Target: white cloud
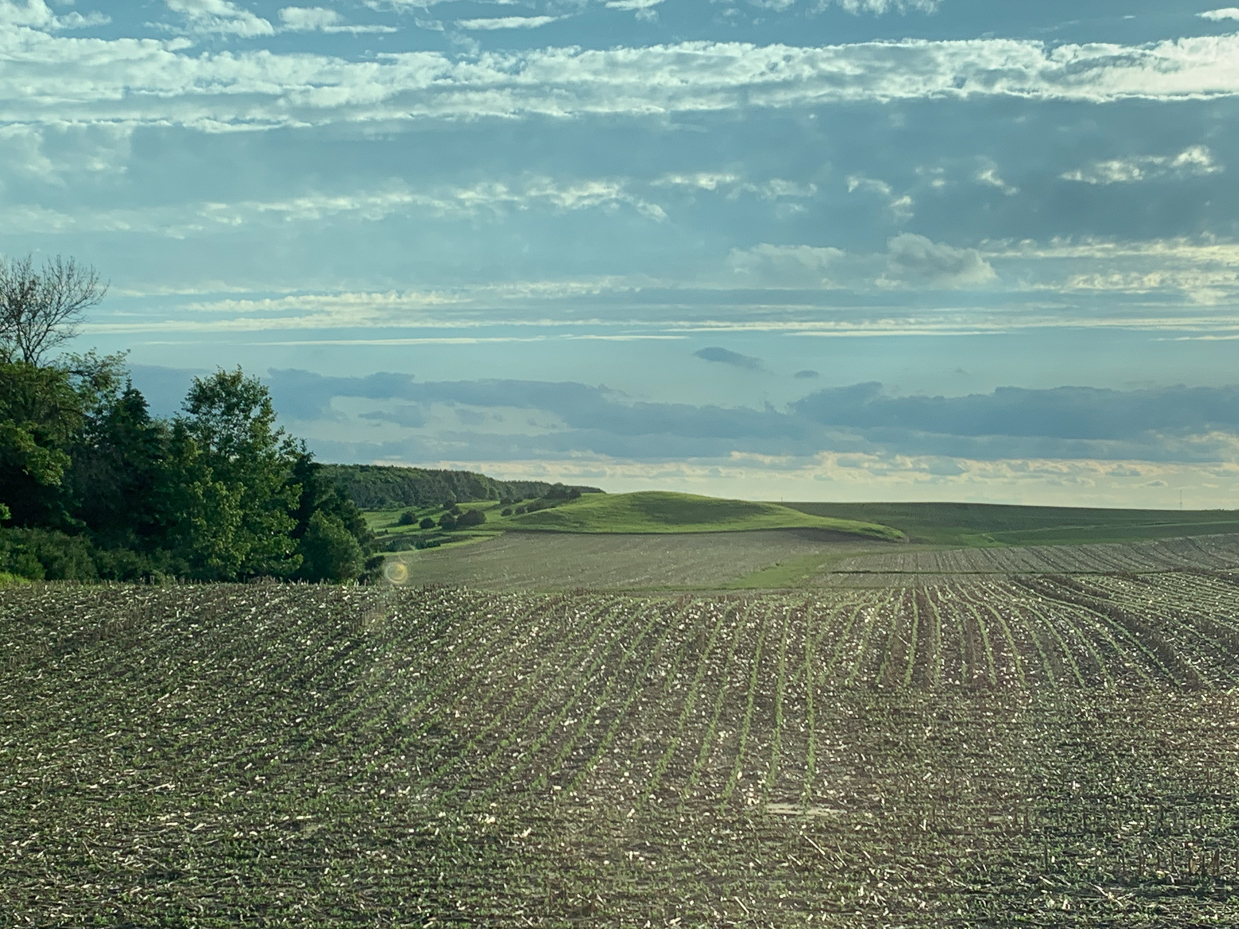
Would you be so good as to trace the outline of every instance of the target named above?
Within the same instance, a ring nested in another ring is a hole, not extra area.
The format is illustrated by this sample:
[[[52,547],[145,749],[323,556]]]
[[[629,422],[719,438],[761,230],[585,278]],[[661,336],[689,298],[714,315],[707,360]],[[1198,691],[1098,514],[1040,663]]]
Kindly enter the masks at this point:
[[[0,184],[13,175],[63,187],[70,181],[80,181],[85,177],[124,173],[128,162],[132,131],[126,127],[109,125],[41,127],[17,124],[0,127]]]
[[[560,16],[534,16],[530,17],[514,16],[512,17],[486,18],[458,20],[455,25],[468,30],[492,30],[537,28],[559,20]]]
[[[634,11],[637,19],[649,22],[657,21],[658,16],[656,7],[665,1],[663,0],[606,0],[605,8],[623,11]]]
[[[895,219],[900,222],[906,222],[914,216],[914,200],[907,194],[896,196],[889,184],[881,180],[858,175],[851,175],[846,179],[848,192],[853,193],[859,191],[863,193],[872,193],[884,198]]]
[[[60,30],[86,28],[109,23],[111,18],[102,13],[94,12],[84,15],[75,11],[61,16],[55,15],[43,0],[26,0],[25,4],[21,5],[10,0],[0,0],[0,26],[21,26],[45,30]]]
[[[1067,172],[1061,175],[1063,179],[1097,185],[1107,185],[1117,183],[1133,183],[1167,177],[1180,178],[1209,175],[1222,172],[1225,168],[1214,161],[1211,151],[1204,145],[1188,147],[1176,156],[1141,156],[1125,159],[1115,159],[1095,162],[1089,167]]]
[[[248,37],[273,35],[275,31],[270,22],[227,0],[163,0],[169,9],[186,17],[191,32],[201,34],[219,33]]]
[[[19,27],[0,31],[0,51],[7,63],[0,75],[0,122],[110,122],[190,125],[206,130],[317,125],[340,121],[542,115],[564,118],[592,114],[656,114],[812,106],[834,101],[996,96],[1100,102],[1133,98],[1172,100],[1239,95],[1239,35],[1194,37],[1147,46],[1045,44],[1026,40],[904,41],[818,47],[699,42],[641,48],[551,48],[459,58],[436,52],[407,52],[358,61],[312,54],[277,54],[266,50],[201,53],[175,41],[67,38]],[[265,34],[270,24],[224,0],[167,0],[185,11],[195,29]]]
[[[1198,17],[1214,21],[1229,20],[1239,20],[1239,8],[1233,7],[1231,8],[1223,8],[1205,12],[1199,13]]]
[[[995,271],[976,249],[955,247],[933,241],[922,235],[905,233],[888,240],[887,272],[878,280],[880,286],[904,287],[967,288],[994,282],[997,278]]]
[[[112,232],[142,232],[177,238],[242,229],[260,221],[284,223],[317,222],[333,216],[371,222],[418,211],[449,217],[497,216],[512,211],[539,209],[568,212],[591,209],[613,210],[628,207],[651,220],[662,221],[667,217],[661,207],[632,193],[624,180],[600,179],[560,181],[544,176],[529,176],[513,182],[483,182],[467,187],[445,187],[415,191],[400,183],[386,190],[336,194],[316,193],[272,201],[201,202],[162,208],[82,209],[69,213],[37,206],[15,205],[0,208],[0,223],[9,233]],[[18,130],[10,126],[0,138],[0,152],[9,136],[28,149],[30,143],[16,135]],[[52,170],[33,159],[31,171]]]
[[[941,0],[819,0],[819,8],[825,8],[833,4],[855,15],[862,13],[871,13],[879,15],[889,12],[898,12],[902,14],[912,11],[934,14],[940,5]]]
[[[679,173],[667,174],[652,182],[653,186],[660,187],[686,187],[712,191],[740,183],[741,179],[738,175],[725,172],[696,172],[687,174]]]
[[[345,33],[390,33],[398,31],[395,27],[380,25],[346,25],[342,16],[335,10],[319,7],[287,7],[278,11],[283,30],[299,32],[319,31],[330,34]]]
[[[976,173],[976,181],[983,185],[995,187],[1008,196],[1013,196],[1020,192],[1018,188],[1009,184],[998,175],[996,165],[989,164]]]
[[[830,272],[839,267],[847,256],[843,249],[802,245],[776,245],[764,243],[748,249],[733,249],[726,260],[734,276],[732,283],[742,286],[759,285],[777,287],[835,287]]]
[[[280,10],[279,15],[282,23],[285,28],[296,31],[308,31],[323,30],[343,23],[343,18],[337,11],[320,7],[303,8],[299,7],[288,7]]]

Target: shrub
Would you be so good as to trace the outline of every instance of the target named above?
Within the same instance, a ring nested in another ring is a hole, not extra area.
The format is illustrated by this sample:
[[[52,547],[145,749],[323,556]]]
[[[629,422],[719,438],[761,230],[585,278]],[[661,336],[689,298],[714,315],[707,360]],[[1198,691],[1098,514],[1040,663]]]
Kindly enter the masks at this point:
[[[419,528],[423,530],[433,529],[436,524],[435,520],[431,517],[423,517],[418,524]]]
[[[457,525],[455,517],[450,513],[445,513],[440,518],[438,522],[438,526],[446,531],[450,531],[455,529]]]
[[[508,517],[506,516],[511,516],[513,512],[512,508],[509,506],[501,509],[501,516]]]
[[[410,526],[416,524],[418,520],[417,514],[411,509],[401,513],[397,520],[397,524],[401,526]]]
[[[35,580],[95,580],[98,575],[93,557],[95,553],[89,541],[79,536],[71,536],[57,531],[41,529],[7,529],[0,532],[0,571]]]
[[[322,511],[316,511],[310,519],[306,533],[299,542],[298,547],[303,560],[297,575],[302,579],[312,581],[353,581],[364,571],[366,560],[365,555],[356,539],[338,518]]]
[[[485,513],[479,509],[472,509],[463,513],[457,521],[457,527],[462,528],[480,525],[486,521]]]

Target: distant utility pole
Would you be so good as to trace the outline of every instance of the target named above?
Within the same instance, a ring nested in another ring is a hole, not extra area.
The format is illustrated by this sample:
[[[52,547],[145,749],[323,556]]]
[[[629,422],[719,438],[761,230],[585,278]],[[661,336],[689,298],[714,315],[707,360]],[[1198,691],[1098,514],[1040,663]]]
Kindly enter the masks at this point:
[[[1184,491],[1180,490],[1180,511],[1184,510],[1183,509],[1183,492]]]

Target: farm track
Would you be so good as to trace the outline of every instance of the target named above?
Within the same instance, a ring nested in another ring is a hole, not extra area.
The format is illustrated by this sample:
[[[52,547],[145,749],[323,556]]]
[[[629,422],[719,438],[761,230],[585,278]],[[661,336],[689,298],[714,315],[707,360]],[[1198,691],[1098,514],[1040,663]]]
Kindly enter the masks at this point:
[[[1043,925],[1187,925],[1239,921],[1239,582],[1222,571],[1198,568],[1153,574],[996,576],[931,586],[723,596],[501,593],[459,589],[349,589],[266,585],[167,588],[36,586],[0,591],[0,926],[147,925],[192,926],[553,925]]]

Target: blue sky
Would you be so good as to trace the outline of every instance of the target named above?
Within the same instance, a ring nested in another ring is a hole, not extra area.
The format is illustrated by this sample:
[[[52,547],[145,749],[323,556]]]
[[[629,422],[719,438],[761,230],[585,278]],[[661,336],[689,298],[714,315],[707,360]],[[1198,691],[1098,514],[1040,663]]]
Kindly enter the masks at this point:
[[[1010,3],[976,0],[445,0],[362,0],[300,6],[243,0],[0,1],[0,252],[72,255],[97,267],[112,286],[75,347],[128,352],[136,380],[160,412],[174,411],[192,374],[238,364],[269,382],[284,424],[326,460],[395,462],[594,483],[612,490],[658,487],[763,499],[938,499],[1126,506],[1239,506],[1239,8],[1164,0]]]

